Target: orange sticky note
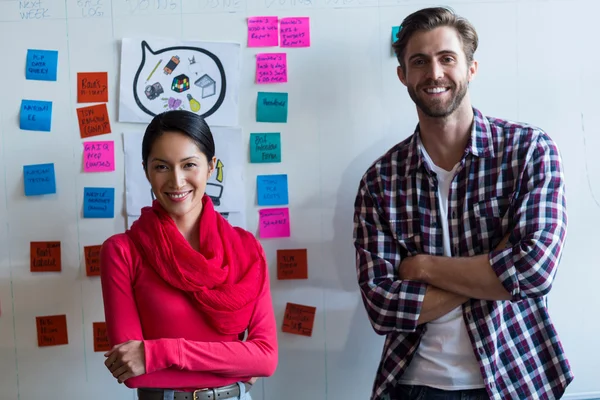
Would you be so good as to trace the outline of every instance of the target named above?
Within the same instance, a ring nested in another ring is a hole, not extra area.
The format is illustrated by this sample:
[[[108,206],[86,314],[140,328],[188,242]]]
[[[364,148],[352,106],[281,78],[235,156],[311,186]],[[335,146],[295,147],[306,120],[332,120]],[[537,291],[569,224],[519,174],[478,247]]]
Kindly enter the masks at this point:
[[[308,279],[307,262],[307,249],[287,249],[285,250],[281,249],[277,251],[277,279],[281,280],[290,279]]]
[[[86,276],[100,276],[100,253],[101,245],[94,245],[92,246],[84,246],[84,252],[86,268]]]
[[[104,134],[111,133],[111,128],[106,103],[92,106],[79,108],[78,107],[77,112],[79,122],[80,134],[81,138],[85,138]]]
[[[282,329],[283,332],[307,336],[312,336],[316,307],[306,306],[287,302]]]
[[[107,72],[90,72],[86,73],[77,73],[77,103],[91,103],[108,102],[108,81]]]
[[[111,349],[108,338],[107,333],[106,322],[93,322],[94,348],[94,352],[108,351]]]
[[[30,272],[61,272],[61,246],[59,241],[57,242],[30,242]]]
[[[38,346],[40,347],[60,345],[68,344],[67,324],[66,315],[55,315],[53,316],[48,316],[36,317],[36,321],[38,337]]]

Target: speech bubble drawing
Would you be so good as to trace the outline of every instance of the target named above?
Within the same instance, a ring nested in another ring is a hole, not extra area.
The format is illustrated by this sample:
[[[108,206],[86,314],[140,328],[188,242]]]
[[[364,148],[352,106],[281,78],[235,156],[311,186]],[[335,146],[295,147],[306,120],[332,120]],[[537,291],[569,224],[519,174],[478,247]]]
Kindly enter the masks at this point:
[[[167,110],[180,109],[191,111],[205,118],[215,113],[224,102],[227,89],[227,81],[224,67],[220,59],[213,53],[201,47],[187,46],[174,46],[153,50],[145,40],[141,42],[142,57],[133,82],[133,96],[136,104],[142,111],[152,117]]]

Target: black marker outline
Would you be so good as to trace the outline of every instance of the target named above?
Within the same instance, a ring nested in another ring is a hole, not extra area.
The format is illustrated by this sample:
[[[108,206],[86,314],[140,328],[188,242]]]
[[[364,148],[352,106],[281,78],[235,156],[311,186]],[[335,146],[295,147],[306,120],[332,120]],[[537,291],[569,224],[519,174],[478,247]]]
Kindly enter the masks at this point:
[[[157,115],[145,107],[141,102],[137,94],[137,83],[142,70],[145,64],[146,53],[145,48],[153,55],[155,55],[174,50],[187,50],[198,51],[210,57],[216,64],[221,75],[222,80],[221,84],[222,86],[217,100],[213,107],[204,113],[199,115],[203,118],[206,118],[215,113],[222,104],[224,102],[226,90],[226,78],[224,68],[218,57],[212,53],[204,49],[198,47],[182,46],[168,47],[155,52],[151,48],[147,42],[144,39],[141,43],[142,53],[142,59],[139,67],[135,75],[133,83],[133,88],[134,100],[141,110],[147,114],[153,117]]]

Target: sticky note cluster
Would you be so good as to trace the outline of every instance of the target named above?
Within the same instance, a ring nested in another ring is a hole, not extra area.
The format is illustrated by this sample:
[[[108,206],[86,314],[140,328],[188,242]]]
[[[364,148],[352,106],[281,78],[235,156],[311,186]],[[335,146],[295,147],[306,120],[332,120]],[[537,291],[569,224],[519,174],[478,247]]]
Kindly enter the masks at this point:
[[[252,17],[248,18],[248,47],[274,47],[280,45],[287,48],[298,47],[310,47],[310,22],[309,17],[290,17],[279,20],[277,16],[260,16],[258,17]]]

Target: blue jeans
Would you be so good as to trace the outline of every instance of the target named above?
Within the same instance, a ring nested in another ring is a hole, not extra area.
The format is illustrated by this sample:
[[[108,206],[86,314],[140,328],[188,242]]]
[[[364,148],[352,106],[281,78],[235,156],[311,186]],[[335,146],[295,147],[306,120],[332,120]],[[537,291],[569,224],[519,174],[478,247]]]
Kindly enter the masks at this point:
[[[425,386],[409,385],[400,385],[396,387],[396,395],[395,400],[490,400],[485,388],[478,389],[464,390],[448,391]]]

